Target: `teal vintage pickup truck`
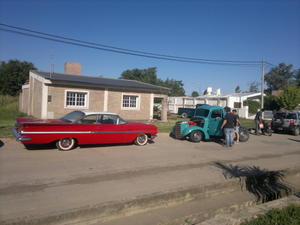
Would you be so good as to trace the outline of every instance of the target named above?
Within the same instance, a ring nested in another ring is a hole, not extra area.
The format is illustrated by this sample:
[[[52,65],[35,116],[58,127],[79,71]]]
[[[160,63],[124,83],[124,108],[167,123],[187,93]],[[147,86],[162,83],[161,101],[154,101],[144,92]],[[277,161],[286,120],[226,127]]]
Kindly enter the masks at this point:
[[[223,138],[224,136],[223,129],[222,131],[221,126],[226,115],[226,113],[223,107],[217,106],[203,105],[196,108],[193,116],[190,121],[186,122],[181,121],[176,123],[172,129],[170,135],[171,136],[177,139],[185,139],[189,140],[193,142],[199,142],[203,140],[210,140],[214,138]],[[249,133],[246,128],[240,127],[239,132],[240,136],[239,141],[246,142],[249,138]]]

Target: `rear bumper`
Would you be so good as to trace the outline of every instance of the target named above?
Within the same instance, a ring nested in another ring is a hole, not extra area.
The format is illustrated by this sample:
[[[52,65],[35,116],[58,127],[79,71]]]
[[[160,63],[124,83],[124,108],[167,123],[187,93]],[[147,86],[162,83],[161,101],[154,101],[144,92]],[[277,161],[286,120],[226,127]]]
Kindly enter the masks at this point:
[[[18,141],[28,141],[32,140],[32,138],[24,136],[22,136],[18,131],[17,133],[16,129],[13,129],[12,132]]]

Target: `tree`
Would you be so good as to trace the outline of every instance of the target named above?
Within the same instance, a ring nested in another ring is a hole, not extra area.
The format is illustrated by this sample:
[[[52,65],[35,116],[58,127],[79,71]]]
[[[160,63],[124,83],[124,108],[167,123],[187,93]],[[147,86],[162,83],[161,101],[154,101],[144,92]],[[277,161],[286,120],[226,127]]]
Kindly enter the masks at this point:
[[[123,79],[133,80],[137,80],[143,82],[151,84],[156,85],[160,82],[159,81],[156,74],[156,68],[154,67],[149,67],[151,68],[143,69],[137,69],[127,70],[122,73],[120,78]]]
[[[193,91],[191,95],[193,96],[191,97],[198,97],[199,95],[200,94],[196,91]]]
[[[24,61],[22,62],[18,60],[10,60],[7,62],[2,61],[0,65],[0,84],[1,82],[0,90],[0,94],[3,95],[8,95],[15,96],[19,93],[21,89],[23,84],[29,79],[29,72],[30,70],[34,70],[36,69],[34,65],[32,63]]]
[[[250,83],[249,86],[249,92],[259,92],[259,83],[255,81],[254,81]]]
[[[172,96],[183,96],[185,95],[185,91],[183,87],[184,85],[182,81],[174,80],[176,79],[171,79],[167,78],[165,81],[161,79],[157,78],[156,70],[155,66],[147,69],[139,69],[127,70],[123,72],[122,73],[120,77],[122,79],[135,80],[151,84],[165,87],[170,88],[170,91],[169,95]]]
[[[294,74],[295,80],[295,85],[299,87],[300,87],[300,69],[299,69],[295,71],[295,76]]]
[[[292,110],[296,108],[300,103],[300,88],[293,85],[289,85],[284,88],[282,93],[280,94],[278,99],[278,103],[280,107],[288,110]]]
[[[170,96],[185,96],[185,91],[183,87],[184,85],[182,81],[178,81],[174,79],[170,79],[168,78],[164,81],[162,81],[161,86],[163,86],[171,89],[169,95]]]
[[[239,84],[235,89],[235,93],[240,93],[241,91]]]
[[[269,110],[279,110],[280,108],[279,104],[278,103],[278,97],[276,96],[271,95],[269,96],[264,97],[264,109]]]
[[[267,86],[272,90],[270,91],[282,89],[283,88],[291,82],[293,82],[295,71],[292,70],[293,66],[292,64],[287,65],[284,63],[280,63],[278,66],[271,68],[270,72],[268,72],[265,76],[265,80],[267,84]]]

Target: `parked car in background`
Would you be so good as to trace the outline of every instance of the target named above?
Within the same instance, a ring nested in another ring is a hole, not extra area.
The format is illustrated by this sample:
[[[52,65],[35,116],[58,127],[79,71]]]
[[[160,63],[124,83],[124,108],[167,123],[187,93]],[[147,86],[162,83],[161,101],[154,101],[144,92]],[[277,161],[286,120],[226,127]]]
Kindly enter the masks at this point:
[[[33,118],[17,118],[16,126],[13,132],[17,139],[26,145],[31,144],[45,144],[54,142],[59,150],[67,151],[73,149],[76,145],[95,144],[124,143],[134,143],[140,146],[147,144],[148,140],[155,139],[157,132],[157,127],[154,125],[142,123],[140,122],[126,121],[114,113],[85,111],[75,111],[65,115],[59,119],[54,119],[44,120]]]
[[[207,105],[205,104],[197,104],[195,108],[188,108],[182,107],[178,108],[178,112],[177,114],[182,118],[190,118],[194,116],[195,110],[197,108],[203,105]]]
[[[271,126],[273,131],[276,132],[282,131],[290,133],[297,136],[298,135],[300,134],[300,111],[293,111],[289,112],[278,112],[274,113]]]

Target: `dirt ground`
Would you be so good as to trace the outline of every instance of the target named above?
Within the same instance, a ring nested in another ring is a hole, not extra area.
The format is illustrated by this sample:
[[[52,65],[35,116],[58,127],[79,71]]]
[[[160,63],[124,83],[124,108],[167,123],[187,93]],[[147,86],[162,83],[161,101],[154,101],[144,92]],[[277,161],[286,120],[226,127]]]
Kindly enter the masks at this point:
[[[98,204],[135,199],[145,195],[179,190],[184,188],[223,182],[225,179],[220,169],[215,166],[215,162],[237,165],[257,166],[271,170],[286,169],[295,169],[300,167],[300,137],[282,134],[275,134],[271,137],[263,136],[251,136],[247,143],[239,143],[231,149],[225,148],[220,144],[213,142],[192,143],[187,141],[174,140],[166,134],[160,134],[154,143],[145,146],[125,145],[83,146],[68,152],[59,151],[51,147],[39,148],[32,150],[25,149],[23,145],[13,139],[1,139],[3,144],[0,151],[0,220],[8,221],[24,217],[38,217],[44,215],[52,215],[77,208],[92,206]]]

